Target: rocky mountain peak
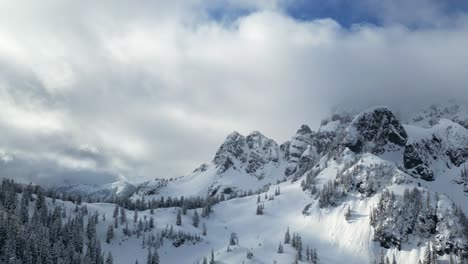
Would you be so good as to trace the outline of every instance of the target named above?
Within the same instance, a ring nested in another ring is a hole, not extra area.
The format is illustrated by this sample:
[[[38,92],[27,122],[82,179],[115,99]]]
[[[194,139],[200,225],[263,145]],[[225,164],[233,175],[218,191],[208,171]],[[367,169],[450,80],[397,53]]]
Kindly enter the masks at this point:
[[[408,136],[404,128],[400,122],[395,116],[390,109],[384,106],[380,106],[371,108],[357,115],[347,129],[343,144],[355,153],[366,152],[370,152],[376,154],[383,153],[386,149],[393,150],[405,146],[408,138]]]
[[[263,166],[270,162],[274,162],[275,163],[279,161],[279,148],[277,144],[274,140],[268,138],[259,132],[255,131],[246,136],[246,137],[236,132],[231,133],[217,151],[213,162],[219,169],[218,173],[222,173],[231,168],[238,170],[245,170],[245,172],[256,175],[256,172],[260,170]]]
[[[312,131],[309,126],[308,126],[304,124],[297,130],[296,134],[299,135],[304,135],[311,134],[312,132]]]

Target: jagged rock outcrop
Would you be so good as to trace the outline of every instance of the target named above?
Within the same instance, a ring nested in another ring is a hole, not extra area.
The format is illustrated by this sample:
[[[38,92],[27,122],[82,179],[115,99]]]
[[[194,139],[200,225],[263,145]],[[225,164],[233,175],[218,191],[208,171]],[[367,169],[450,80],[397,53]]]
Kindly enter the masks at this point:
[[[363,112],[355,117],[348,128],[345,139],[343,141],[343,145],[356,153],[369,152],[375,154],[379,154],[384,152],[387,150],[396,150],[405,146],[407,141],[408,136],[404,128],[400,122],[388,108],[384,107],[375,107]]]
[[[436,125],[429,129],[415,132],[428,136],[419,136],[409,142],[405,148],[403,160],[404,166],[408,173],[415,177],[430,181],[434,179],[435,171],[441,174],[441,170],[454,166],[458,167],[468,160],[468,130],[456,123],[446,119],[441,119]]]
[[[283,154],[284,158],[287,162],[287,166],[285,172],[286,176],[294,175],[301,176],[318,161],[318,159],[327,153],[333,148],[337,146],[343,137],[345,129],[349,123],[351,119],[348,114],[334,114],[331,118],[323,121],[318,131],[313,131],[306,125],[302,125],[297,131],[290,141],[282,144],[280,148]]]
[[[285,158],[287,161],[287,166],[285,172],[286,175],[288,176],[292,174],[296,171],[298,163],[302,155],[307,148],[313,144],[313,136],[315,133],[306,125],[302,125],[297,131],[296,133],[288,143],[287,147],[283,148],[285,152]]]
[[[432,161],[437,161],[441,147],[440,146],[440,140],[434,136],[431,140],[421,140],[420,142],[416,142],[412,144],[408,144],[405,148],[403,158],[404,166],[408,173],[414,176],[420,177],[422,180],[430,181],[434,180],[434,173],[431,168]]]
[[[262,177],[261,170],[266,163],[278,163],[280,158],[280,151],[277,143],[273,140],[266,137],[258,131],[254,131],[246,137],[236,132],[231,133],[220,147],[217,152],[213,160],[213,164],[218,167],[218,173],[222,173],[231,168],[235,170],[244,170],[246,173],[254,175],[258,177]]]

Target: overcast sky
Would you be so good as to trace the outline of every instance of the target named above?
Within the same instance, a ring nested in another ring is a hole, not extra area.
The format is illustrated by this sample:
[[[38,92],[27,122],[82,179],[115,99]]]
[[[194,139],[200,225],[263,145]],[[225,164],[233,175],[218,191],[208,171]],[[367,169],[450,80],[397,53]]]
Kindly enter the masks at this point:
[[[172,177],[186,174],[203,162],[209,162],[227,134],[235,130],[245,134],[256,129],[281,143],[289,138],[301,124],[306,123],[315,129],[334,105],[358,108],[384,103],[397,111],[411,111],[427,103],[442,101],[452,97],[468,99],[468,4],[453,0],[254,0],[88,1],[55,0],[23,1],[0,0],[0,176],[51,184],[67,182],[102,183],[121,179],[138,182],[156,177]]]

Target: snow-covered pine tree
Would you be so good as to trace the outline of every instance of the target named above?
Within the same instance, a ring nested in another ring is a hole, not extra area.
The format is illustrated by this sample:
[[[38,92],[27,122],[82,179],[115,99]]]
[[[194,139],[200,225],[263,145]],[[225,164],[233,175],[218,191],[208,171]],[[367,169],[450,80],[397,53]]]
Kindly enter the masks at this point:
[[[109,225],[106,233],[106,243],[108,243],[108,245],[114,236],[114,229],[112,225]]]
[[[311,262],[314,264],[318,264],[319,260],[318,253],[317,255],[317,250],[314,248],[311,253]]]
[[[461,180],[466,184],[468,184],[468,170],[466,166],[461,170]]]
[[[348,221],[350,220],[351,216],[351,211],[350,206],[348,206],[345,213],[345,220]]]
[[[211,253],[210,260],[209,264],[215,264],[214,252],[212,248]]]
[[[116,204],[113,212],[113,218],[117,218],[119,213],[119,206],[120,205]]]
[[[153,256],[151,248],[148,250],[147,260],[147,264],[153,264],[152,257]]]
[[[126,222],[126,213],[125,208],[121,207],[120,208],[120,223],[123,224]]]
[[[181,215],[182,214],[181,210],[177,210],[176,220],[176,224],[177,226],[181,226],[182,222]]]
[[[377,258],[377,262],[375,263],[380,264],[386,264],[385,261],[385,255],[383,250],[381,248],[379,254]]]
[[[155,250],[152,256],[152,264],[160,264],[159,255],[157,250]]]
[[[256,215],[263,215],[263,206],[262,204],[258,204],[257,207],[256,211]]]
[[[118,225],[118,219],[116,216],[114,219],[114,228],[118,228],[119,223]]]
[[[113,264],[113,257],[111,252],[109,252],[107,258],[106,257],[106,262],[104,263],[109,264]]]
[[[192,218],[192,222],[194,227],[198,227],[199,223],[199,216],[196,208],[194,211],[194,213]]]
[[[423,259],[423,264],[433,264],[431,263],[432,261],[432,255],[430,243],[428,243],[424,252]]]
[[[289,244],[290,242],[290,235],[289,228],[288,226],[286,233],[285,232],[284,244]]]
[[[250,250],[248,250],[246,256],[247,259],[252,259],[254,255],[252,251]]]
[[[238,237],[237,233],[233,232],[232,232],[230,236],[229,243],[229,245],[233,246],[234,245],[238,245]]]
[[[277,253],[280,254],[284,253],[283,245],[282,244],[280,240],[278,248]]]

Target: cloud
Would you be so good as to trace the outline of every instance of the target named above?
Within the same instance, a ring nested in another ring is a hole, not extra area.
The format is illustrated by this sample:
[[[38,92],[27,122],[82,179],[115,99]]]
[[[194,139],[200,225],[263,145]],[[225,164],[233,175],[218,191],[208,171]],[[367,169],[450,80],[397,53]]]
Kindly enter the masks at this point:
[[[334,104],[363,107],[374,104],[386,104],[398,110],[413,109],[426,103],[453,97],[468,98],[467,75],[468,18],[461,13],[455,18],[438,11],[430,12],[436,21],[451,21],[433,26],[415,28],[388,12],[387,24],[377,26],[366,23],[345,27],[332,18],[299,20],[286,12],[281,2],[259,1],[232,2],[225,10],[210,1],[143,2],[137,5],[130,1],[77,2],[48,0],[24,5],[19,2],[1,1],[0,9],[0,149],[4,159],[0,172],[4,176],[47,183],[74,182],[106,182],[118,179],[136,181],[186,174],[199,164],[210,160],[226,135],[234,130],[244,133],[259,130],[280,142],[285,141],[304,122],[316,128]],[[233,10],[245,10],[227,20],[222,17]],[[213,9],[219,14],[213,18]]]

